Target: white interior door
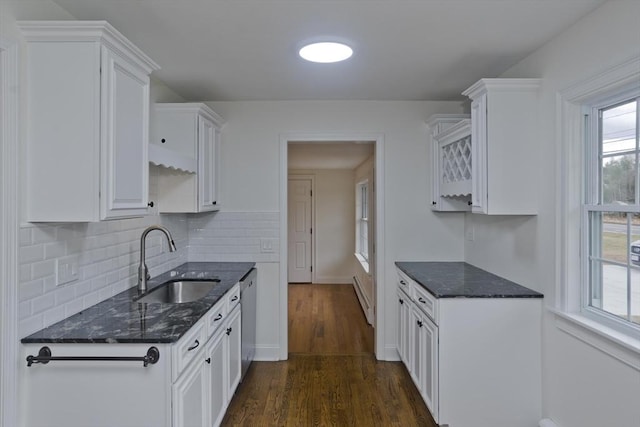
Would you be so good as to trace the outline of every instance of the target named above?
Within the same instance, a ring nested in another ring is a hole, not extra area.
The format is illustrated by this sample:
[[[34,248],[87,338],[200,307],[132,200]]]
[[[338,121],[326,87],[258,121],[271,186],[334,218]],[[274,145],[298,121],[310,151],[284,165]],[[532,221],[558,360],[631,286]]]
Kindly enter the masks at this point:
[[[312,183],[310,179],[288,179],[288,283],[310,283],[312,279],[312,189]]]

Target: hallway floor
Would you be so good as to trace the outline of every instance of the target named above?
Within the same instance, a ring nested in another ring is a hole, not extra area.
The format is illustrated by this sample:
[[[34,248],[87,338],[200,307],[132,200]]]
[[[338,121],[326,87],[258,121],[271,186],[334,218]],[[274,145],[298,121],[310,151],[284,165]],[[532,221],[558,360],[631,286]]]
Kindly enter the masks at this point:
[[[399,362],[378,362],[373,355],[373,328],[367,324],[351,284],[345,285],[289,285],[289,360],[274,362],[254,362],[231,402],[222,426],[363,426],[408,426],[437,427],[404,366]]]

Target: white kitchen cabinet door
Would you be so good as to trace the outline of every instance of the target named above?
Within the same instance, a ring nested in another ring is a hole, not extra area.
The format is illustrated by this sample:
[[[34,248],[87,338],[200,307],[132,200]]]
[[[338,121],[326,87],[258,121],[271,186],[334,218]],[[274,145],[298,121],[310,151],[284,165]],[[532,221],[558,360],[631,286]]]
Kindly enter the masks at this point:
[[[209,395],[207,375],[209,371],[206,363],[200,355],[199,359],[192,363],[188,370],[181,375],[172,388],[173,425],[183,427],[199,427],[206,426],[208,421],[208,397]]]
[[[467,114],[436,114],[428,118],[426,122],[430,130],[431,164],[431,197],[430,202],[432,210],[437,211],[470,211],[469,196],[455,197],[448,197],[442,196],[441,183],[443,174],[442,155],[437,139],[439,135],[464,120],[468,120],[470,116]]]
[[[205,361],[208,365],[209,394],[208,403],[210,410],[210,427],[216,427],[220,425],[224,417],[227,404],[228,380],[226,377],[228,373],[226,366],[227,353],[226,341],[227,336],[224,329],[220,329],[210,340],[205,351]]]
[[[486,149],[487,151],[486,137],[482,137],[486,134],[486,127],[487,121],[486,112],[487,98],[485,93],[475,99],[472,103],[471,108],[472,138],[474,143],[472,145],[472,157],[474,166],[472,170],[472,211],[475,213],[488,213],[487,207],[488,197],[486,185],[487,177],[487,168],[484,166],[487,162]]]
[[[110,49],[102,47],[102,95],[101,100],[102,122],[107,124],[103,129],[101,149],[101,165],[105,175],[101,179],[102,184],[101,199],[101,219],[107,219],[131,216],[142,216],[147,213],[148,193],[148,160],[147,155],[149,100],[149,76]]]
[[[209,120],[203,117],[199,117],[199,164],[198,169],[199,191],[199,210],[203,211],[218,210],[217,201],[217,160],[218,133],[213,123]]]
[[[26,195],[27,220],[31,222],[90,222],[108,219],[141,216],[147,214],[148,180],[148,162],[147,157],[149,102],[149,74],[159,67],[105,21],[24,21],[19,24],[27,42],[27,104]]]
[[[407,367],[411,365],[410,360],[411,355],[409,347],[411,330],[410,325],[411,316],[410,318],[411,300],[405,293],[398,289],[399,317],[397,340],[398,338],[397,349],[401,359]]]
[[[228,391],[227,400],[230,401],[240,381],[241,377],[241,316],[240,305],[238,304],[229,315],[226,332],[228,343]]]
[[[472,212],[493,215],[537,215],[537,177],[539,173],[541,159],[538,147],[538,93],[540,85],[540,79],[507,79],[482,79],[462,93],[472,100],[471,111],[472,167],[473,171],[472,200]]]
[[[416,344],[420,347],[421,361],[422,365],[421,368],[422,380],[421,394],[434,419],[438,419],[438,328],[428,316],[422,314],[422,321],[419,325],[419,343]]]

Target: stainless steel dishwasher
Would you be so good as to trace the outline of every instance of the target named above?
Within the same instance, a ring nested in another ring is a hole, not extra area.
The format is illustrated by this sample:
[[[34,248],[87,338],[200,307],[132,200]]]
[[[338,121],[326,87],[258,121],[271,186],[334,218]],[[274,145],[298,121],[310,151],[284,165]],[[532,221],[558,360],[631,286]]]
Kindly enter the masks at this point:
[[[250,365],[254,358],[256,341],[256,319],[257,277],[257,270],[254,268],[240,280],[241,304],[241,380],[243,379]]]

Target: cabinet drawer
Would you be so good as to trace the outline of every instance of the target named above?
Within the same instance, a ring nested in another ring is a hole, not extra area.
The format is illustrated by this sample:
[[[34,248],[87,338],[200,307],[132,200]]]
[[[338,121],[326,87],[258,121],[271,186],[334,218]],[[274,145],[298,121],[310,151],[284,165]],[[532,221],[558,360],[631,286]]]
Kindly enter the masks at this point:
[[[221,298],[209,311],[206,316],[207,336],[213,335],[219,327],[225,323],[227,314],[227,303],[226,298]]]
[[[227,313],[231,313],[231,312],[236,305],[240,303],[240,288],[239,284],[235,284],[233,288],[228,291],[227,296]]]
[[[176,380],[184,369],[206,344],[207,339],[206,326],[203,321],[200,321],[190,329],[172,348],[172,356],[173,360],[172,367],[172,383]]]
[[[417,307],[418,307],[428,316],[433,320],[435,324],[438,324],[438,309],[437,299],[426,290],[416,283],[412,281],[411,284],[411,297]]]
[[[398,275],[398,288],[403,290],[407,295],[411,295],[410,287],[410,283],[413,281],[407,277],[403,272],[397,269],[396,270],[396,271]]]

